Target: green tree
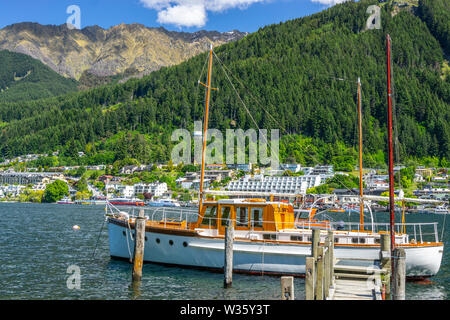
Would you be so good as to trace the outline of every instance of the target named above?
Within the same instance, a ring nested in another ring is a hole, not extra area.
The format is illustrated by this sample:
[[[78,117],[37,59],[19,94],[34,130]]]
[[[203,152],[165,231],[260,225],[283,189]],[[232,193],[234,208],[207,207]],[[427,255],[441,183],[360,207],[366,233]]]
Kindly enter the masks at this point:
[[[43,196],[42,201],[48,203],[52,203],[61,200],[63,197],[68,195],[68,185],[64,182],[60,180],[56,180],[56,181],[47,185]]]

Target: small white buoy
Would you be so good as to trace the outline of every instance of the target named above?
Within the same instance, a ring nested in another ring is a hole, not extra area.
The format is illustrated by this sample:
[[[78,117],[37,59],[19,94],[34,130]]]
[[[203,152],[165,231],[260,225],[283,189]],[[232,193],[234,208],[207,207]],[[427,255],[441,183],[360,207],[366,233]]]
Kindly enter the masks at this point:
[[[71,228],[74,230],[78,230],[81,228],[77,225],[75,225]]]

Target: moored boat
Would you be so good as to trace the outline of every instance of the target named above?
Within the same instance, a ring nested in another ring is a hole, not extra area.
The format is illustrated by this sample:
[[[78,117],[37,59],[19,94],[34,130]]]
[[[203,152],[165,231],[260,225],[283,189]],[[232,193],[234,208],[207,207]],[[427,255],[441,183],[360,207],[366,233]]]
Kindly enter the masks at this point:
[[[172,199],[158,199],[158,200],[150,202],[147,203],[148,206],[155,207],[180,207],[180,204],[176,201]]]
[[[444,205],[442,205],[435,207],[432,211],[433,213],[438,214],[448,214],[449,212],[448,208]]]
[[[200,214],[190,211],[191,217],[196,216],[197,220],[182,219],[184,212],[180,209],[169,218],[169,211],[162,215],[161,219],[152,219],[155,210],[149,212],[146,224],[146,238],[144,256],[144,261],[163,264],[215,270],[222,270],[224,261],[224,240],[225,228],[230,221],[235,228],[233,268],[235,272],[255,274],[278,274],[300,276],[304,275],[306,257],[311,255],[311,246],[312,228],[307,228],[307,221],[303,221],[304,228],[300,228],[299,221],[296,221],[292,205],[278,202],[270,202],[263,200],[224,199],[216,201],[206,200]],[[396,247],[405,248],[407,277],[421,279],[435,275],[439,270],[443,252],[443,243],[438,242],[437,229],[434,224],[416,224],[408,226],[417,232],[415,236],[400,232],[395,234]],[[335,258],[357,258],[378,259],[380,247],[380,236],[387,231],[335,230]],[[110,254],[114,258],[128,259],[133,256],[134,244],[134,230],[135,218],[124,214],[112,207],[107,214]],[[320,228],[321,232],[321,242],[324,242],[328,232],[326,228]],[[433,238],[424,238],[432,234],[425,227],[435,227]],[[163,208],[170,211],[176,209]],[[330,229],[334,228],[330,222]]]
[[[75,204],[75,202],[74,202],[69,198],[64,198],[62,199],[58,201],[57,200],[57,204]]]
[[[108,202],[113,205],[134,206],[144,206],[145,204],[142,200],[138,199],[120,198],[116,198],[114,199],[110,199]]]

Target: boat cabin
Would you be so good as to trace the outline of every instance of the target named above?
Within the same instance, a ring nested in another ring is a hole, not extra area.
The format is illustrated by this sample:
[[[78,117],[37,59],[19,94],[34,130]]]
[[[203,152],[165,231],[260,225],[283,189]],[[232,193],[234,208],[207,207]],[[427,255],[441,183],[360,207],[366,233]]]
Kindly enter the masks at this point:
[[[197,222],[194,228],[213,229],[217,229],[220,235],[225,234],[225,228],[227,227],[228,221],[232,221],[235,230],[251,231],[277,231],[285,229],[295,229],[295,219],[293,206],[287,203],[277,202],[268,202],[264,199],[223,199],[216,201],[207,201],[203,202],[202,208]]]

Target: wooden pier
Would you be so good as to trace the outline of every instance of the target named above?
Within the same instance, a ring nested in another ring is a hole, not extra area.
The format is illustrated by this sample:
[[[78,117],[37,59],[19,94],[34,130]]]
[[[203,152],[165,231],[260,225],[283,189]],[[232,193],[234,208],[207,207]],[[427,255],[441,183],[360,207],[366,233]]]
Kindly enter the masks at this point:
[[[383,300],[381,274],[386,274],[388,270],[374,267],[349,266],[345,265],[346,266],[335,266],[335,273],[336,277],[334,286],[330,295],[332,300]]]
[[[400,270],[394,277],[398,280],[393,281],[392,294],[391,293],[391,267],[390,240],[388,235],[382,235],[380,243],[380,253],[378,259],[357,259],[353,258],[343,259],[336,259],[334,255],[334,234],[330,230],[323,246],[320,246],[320,230],[313,230],[311,257],[306,257],[306,275],[305,282],[306,300],[388,300],[392,298],[396,300],[402,300],[406,297],[404,292],[405,270],[404,266],[405,262],[403,249],[395,249],[393,255],[394,263],[401,265],[395,270]]]

